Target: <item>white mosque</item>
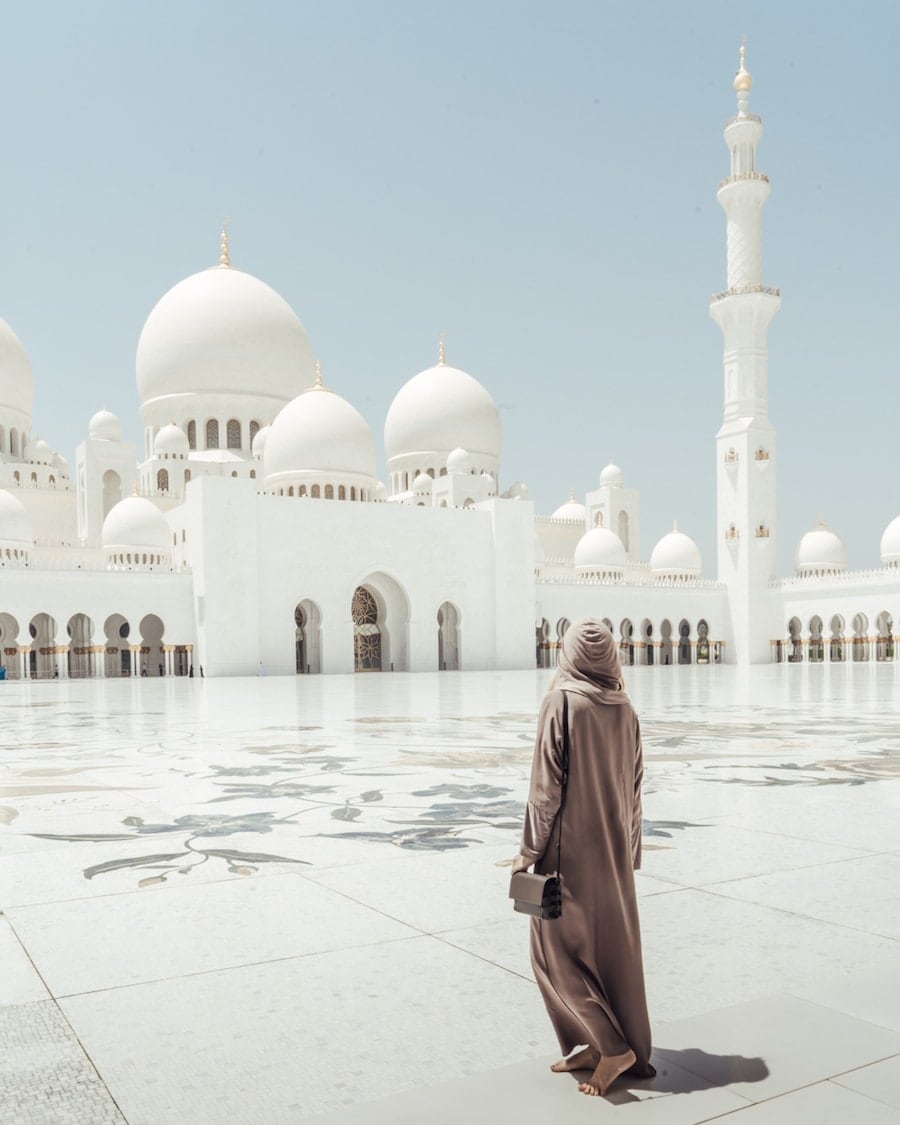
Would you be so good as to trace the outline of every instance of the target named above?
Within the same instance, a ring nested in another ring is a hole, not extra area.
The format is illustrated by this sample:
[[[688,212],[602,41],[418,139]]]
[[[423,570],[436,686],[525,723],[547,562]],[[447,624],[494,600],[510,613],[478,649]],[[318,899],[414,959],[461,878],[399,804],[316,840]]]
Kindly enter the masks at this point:
[[[724,413],[717,439],[717,580],[702,579],[700,551],[689,535],[675,527],[642,559],[638,497],[615,464],[603,468],[596,488],[538,517],[522,482],[501,489],[501,435],[497,408],[480,382],[440,358],[400,388],[385,419],[387,482],[378,481],[373,433],[355,408],[322,382],[305,330],[289,304],[263,282],[231,266],[225,234],[218,265],[185,279],[162,297],[147,320],[138,343],[136,369],[144,431],[142,451],[123,441],[120,420],[104,409],[93,415],[73,468],[32,432],[33,379],[25,349],[5,321],[0,328],[0,675],[16,678],[224,675],[504,669],[550,666],[569,621],[591,614],[609,621],[627,665],[894,660],[893,622],[900,613],[900,516],[887,525],[881,543],[882,569],[850,573],[841,537],[821,524],[805,534],[796,549],[796,576],[775,577],[777,446],[767,411],[767,329],[780,304],[779,291],[762,284],[760,219],[770,182],[755,164],[763,124],[747,105],[751,86],[743,52],[734,84],[738,110],[723,131],[731,166],[717,193],[727,219],[727,289],[711,297],[710,310],[724,337]]]

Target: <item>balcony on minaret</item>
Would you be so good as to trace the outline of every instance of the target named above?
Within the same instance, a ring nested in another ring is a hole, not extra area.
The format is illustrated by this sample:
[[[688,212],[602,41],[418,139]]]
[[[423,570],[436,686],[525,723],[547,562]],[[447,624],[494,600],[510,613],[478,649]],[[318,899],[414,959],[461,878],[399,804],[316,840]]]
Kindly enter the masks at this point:
[[[740,534],[739,530],[734,523],[731,523],[725,531],[725,539],[729,541],[735,541],[740,538]]]
[[[747,171],[745,172],[740,172],[730,175],[719,182],[717,190],[718,191],[730,184],[749,181],[759,181],[767,184],[771,183],[767,174],[754,171]]]
[[[733,447],[728,449],[724,458],[726,465],[736,465],[739,461],[739,454]]]
[[[766,539],[770,538],[770,529],[761,523],[757,527],[755,533],[757,539]]]
[[[770,454],[768,450],[763,448],[757,448],[754,454],[754,457],[757,462],[767,462],[770,458]]]
[[[760,285],[747,285],[743,286],[736,286],[717,293],[712,294],[708,300],[711,306],[727,298],[738,295],[751,294],[762,294],[776,298],[780,301],[781,293],[779,288]]]

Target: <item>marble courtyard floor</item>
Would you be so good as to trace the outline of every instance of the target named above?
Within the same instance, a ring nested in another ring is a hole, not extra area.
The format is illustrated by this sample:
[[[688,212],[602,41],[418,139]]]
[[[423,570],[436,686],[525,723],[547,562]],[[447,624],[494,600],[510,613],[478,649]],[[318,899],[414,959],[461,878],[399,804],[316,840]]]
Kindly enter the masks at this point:
[[[549,1074],[556,1044],[531,977],[525,920],[509,908],[505,861],[516,852],[537,706],[549,673],[1,683],[0,690],[0,1120],[6,1125],[221,1125],[460,1123],[628,1122],[888,1123],[900,1117],[900,665],[630,669],[627,685],[642,717],[646,755],[644,865],[638,880],[657,1079],[619,1082],[605,1100],[580,1097],[572,1077]]]

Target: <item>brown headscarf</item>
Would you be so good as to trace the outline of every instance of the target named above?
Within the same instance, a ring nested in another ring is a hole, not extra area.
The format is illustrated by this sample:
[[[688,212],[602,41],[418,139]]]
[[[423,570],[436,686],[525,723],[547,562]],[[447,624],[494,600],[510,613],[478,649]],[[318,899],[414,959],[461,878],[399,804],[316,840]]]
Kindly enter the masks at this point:
[[[553,687],[577,693],[604,704],[619,704],[627,702],[616,643],[608,626],[598,619],[587,618],[570,626],[564,635],[558,658],[558,668]]]

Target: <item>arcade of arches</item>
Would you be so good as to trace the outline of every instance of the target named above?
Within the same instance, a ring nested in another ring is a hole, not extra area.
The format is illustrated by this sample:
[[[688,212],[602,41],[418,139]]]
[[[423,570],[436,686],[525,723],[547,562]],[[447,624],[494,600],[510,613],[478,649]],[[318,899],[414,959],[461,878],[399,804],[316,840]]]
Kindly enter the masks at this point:
[[[857,612],[848,623],[841,614],[834,614],[827,622],[818,614],[811,616],[805,627],[798,617],[792,617],[786,627],[786,637],[771,641],[773,662],[800,663],[891,661],[895,660],[895,640],[893,634],[893,618],[886,609],[877,615],[871,628],[867,614]]]
[[[120,614],[112,614],[99,626],[85,613],[76,613],[69,618],[63,636],[55,619],[47,613],[39,613],[32,618],[27,627],[29,644],[20,644],[20,624],[10,613],[0,612],[0,677],[12,679],[103,678],[134,677],[188,676],[193,674],[192,645],[167,643],[164,638],[165,628],[162,620],[153,613],[142,618],[134,630],[127,618]]]
[[[701,618],[693,630],[690,622],[682,618],[676,628],[668,618],[663,619],[657,630],[652,622],[645,617],[638,626],[629,618],[623,619],[617,630],[609,618],[602,618],[618,642],[621,665],[626,666],[672,665],[721,663],[724,658],[724,642],[710,638],[708,622]],[[557,664],[557,653],[570,622],[565,616],[556,622],[554,629],[545,617],[536,626],[536,667],[551,668]]]

